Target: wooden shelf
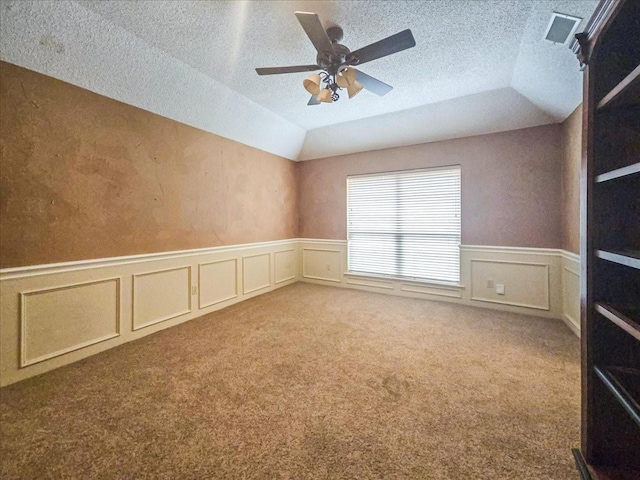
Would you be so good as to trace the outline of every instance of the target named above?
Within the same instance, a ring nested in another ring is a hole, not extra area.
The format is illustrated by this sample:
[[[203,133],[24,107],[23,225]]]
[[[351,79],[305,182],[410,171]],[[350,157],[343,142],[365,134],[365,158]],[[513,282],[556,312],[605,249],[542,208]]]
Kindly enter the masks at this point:
[[[634,164],[607,172],[596,176],[595,181],[596,183],[600,183],[604,182],[618,178],[625,177],[631,175],[640,173],[640,162]]]
[[[605,386],[609,389],[616,399],[640,428],[640,406],[637,399],[640,397],[640,370],[630,368],[614,367],[601,367],[594,365],[593,369]]]
[[[640,64],[635,69],[598,102],[596,109],[598,110],[610,107],[625,105],[640,104]]]
[[[633,312],[617,308],[602,302],[595,303],[595,310],[599,313],[634,337],[635,338],[640,341],[640,318],[638,318],[638,312]]]
[[[640,269],[640,251],[631,250],[621,251],[616,251],[596,250],[596,256],[605,260],[623,265],[637,269]]]
[[[576,36],[580,47],[579,58],[586,66],[584,71],[582,175],[589,180],[581,185],[580,233],[583,269],[586,274],[580,289],[582,333],[581,341],[582,411],[582,435],[580,452],[574,452],[577,467],[584,480],[640,480],[640,362],[640,214],[638,202],[640,187],[640,32],[637,21],[640,16],[640,0],[600,0],[588,24],[587,31]]]

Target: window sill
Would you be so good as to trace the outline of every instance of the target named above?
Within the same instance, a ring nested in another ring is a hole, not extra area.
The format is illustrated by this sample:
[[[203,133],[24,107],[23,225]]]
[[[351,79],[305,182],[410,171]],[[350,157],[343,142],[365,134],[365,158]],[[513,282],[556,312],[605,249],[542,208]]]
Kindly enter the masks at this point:
[[[433,286],[438,287],[446,287],[461,290],[466,287],[458,282],[451,282],[420,279],[412,277],[407,277],[387,275],[359,272],[349,271],[344,273],[344,276],[349,277],[371,278],[375,279],[400,281],[404,283]]]

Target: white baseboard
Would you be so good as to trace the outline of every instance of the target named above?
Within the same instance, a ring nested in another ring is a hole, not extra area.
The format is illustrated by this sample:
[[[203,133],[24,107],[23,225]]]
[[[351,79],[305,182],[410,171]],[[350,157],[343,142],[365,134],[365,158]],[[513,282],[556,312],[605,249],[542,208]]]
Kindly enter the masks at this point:
[[[566,314],[564,314],[562,318],[562,319],[569,329],[579,338],[581,337],[581,333],[580,324],[577,322],[572,318]]]

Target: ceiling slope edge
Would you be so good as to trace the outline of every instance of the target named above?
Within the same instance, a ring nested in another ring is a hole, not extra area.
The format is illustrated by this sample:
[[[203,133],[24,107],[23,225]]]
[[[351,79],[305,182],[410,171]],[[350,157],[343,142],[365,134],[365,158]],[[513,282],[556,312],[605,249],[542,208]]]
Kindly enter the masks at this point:
[[[0,7],[0,59],[19,66],[42,73],[108,97],[291,160],[298,159],[305,137],[305,130],[232,90],[228,87],[145,42],[135,35],[113,24],[97,14],[71,1],[44,2],[32,1],[3,1]]]
[[[542,39],[540,26],[548,23],[553,12],[565,13],[581,18],[576,31],[581,32],[598,4],[597,0],[539,0],[532,4],[532,9],[524,29],[517,58],[513,70],[510,86],[538,107],[552,116],[559,122],[564,121],[582,101],[582,86],[583,74],[579,67],[579,63],[572,51],[564,44],[556,44]]]
[[[556,82],[548,84],[549,89],[562,92],[561,100],[554,101],[544,98],[534,89],[530,87],[530,83],[515,74],[510,87],[525,98],[539,109],[553,118],[555,122],[560,123],[568,118],[578,105],[582,104],[582,97],[581,88],[576,89],[566,88],[561,84]],[[577,82],[582,83],[582,78],[578,78]]]
[[[319,128],[308,131],[299,159],[308,160],[395,147],[412,145],[539,126],[558,122],[555,118],[539,108],[521,94],[510,87],[506,87],[410,109]]]

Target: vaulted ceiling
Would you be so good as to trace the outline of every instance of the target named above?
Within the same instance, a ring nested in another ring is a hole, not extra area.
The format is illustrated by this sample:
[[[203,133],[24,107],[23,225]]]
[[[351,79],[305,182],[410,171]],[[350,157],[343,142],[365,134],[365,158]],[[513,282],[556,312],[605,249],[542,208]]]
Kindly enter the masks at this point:
[[[582,30],[598,0],[490,0],[288,1],[188,1],[2,0],[0,14],[0,59],[58,78],[98,93],[290,159],[301,160],[562,122],[581,101],[581,75],[576,58],[566,46],[542,40],[553,10],[584,18],[578,30]],[[365,91],[348,101],[345,94],[338,103],[306,106],[309,96],[301,85],[308,72],[258,77],[254,67],[281,66],[315,63],[315,50],[293,14],[298,10],[318,13],[325,26],[338,23],[344,30],[344,44],[353,50],[410,27],[417,47],[363,65],[361,70],[395,87],[382,98]]]

